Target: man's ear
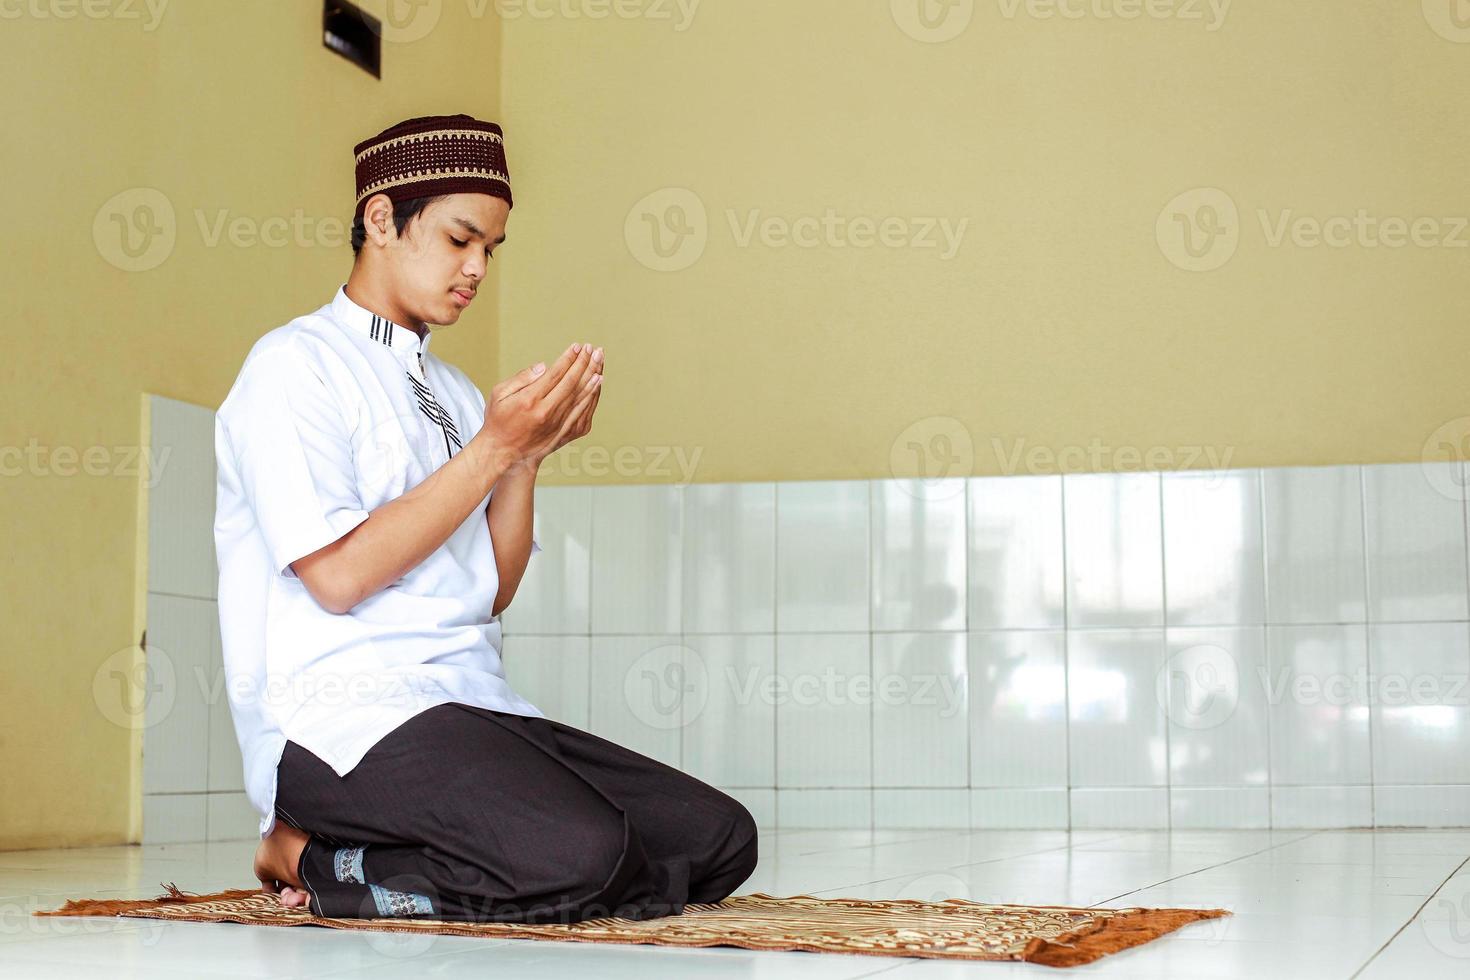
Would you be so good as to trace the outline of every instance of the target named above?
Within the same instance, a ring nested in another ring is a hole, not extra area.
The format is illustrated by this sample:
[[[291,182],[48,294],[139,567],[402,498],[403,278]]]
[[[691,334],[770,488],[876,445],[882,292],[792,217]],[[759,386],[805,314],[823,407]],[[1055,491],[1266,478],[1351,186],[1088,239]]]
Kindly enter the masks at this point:
[[[368,241],[379,247],[385,247],[397,239],[397,230],[393,220],[394,203],[386,194],[378,193],[369,198],[365,205],[363,216],[364,228]]]

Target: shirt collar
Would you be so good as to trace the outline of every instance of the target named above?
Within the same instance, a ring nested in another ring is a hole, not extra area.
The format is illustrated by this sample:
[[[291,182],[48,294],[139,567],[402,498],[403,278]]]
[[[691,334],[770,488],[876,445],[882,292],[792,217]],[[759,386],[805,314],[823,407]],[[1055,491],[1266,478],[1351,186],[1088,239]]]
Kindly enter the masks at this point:
[[[343,283],[338,290],[331,304],[332,314],[353,332],[372,342],[388,347],[401,361],[410,362],[427,354],[433,331],[427,327],[422,339],[412,330],[362,307],[348,297]]]

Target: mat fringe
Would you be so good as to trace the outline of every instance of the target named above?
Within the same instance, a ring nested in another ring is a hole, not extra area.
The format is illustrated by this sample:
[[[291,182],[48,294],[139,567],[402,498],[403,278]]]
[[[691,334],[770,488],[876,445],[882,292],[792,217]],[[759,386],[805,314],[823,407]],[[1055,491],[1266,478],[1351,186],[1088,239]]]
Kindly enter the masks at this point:
[[[1231,915],[1227,909],[1129,909],[1102,921],[1049,941],[1041,938],[1033,939],[1020,957],[1024,961],[1054,967],[1069,967],[1087,964],[1107,955],[1149,942],[1191,923]]]
[[[159,887],[166,888],[166,893],[153,899],[143,900],[113,900],[79,899],[68,900],[61,908],[53,910],[37,910],[32,913],[38,916],[112,916],[159,905],[184,904],[206,901],[229,900],[248,897],[261,893],[261,889],[235,889],[209,894],[188,893],[181,890],[172,882],[166,884],[161,882]]]

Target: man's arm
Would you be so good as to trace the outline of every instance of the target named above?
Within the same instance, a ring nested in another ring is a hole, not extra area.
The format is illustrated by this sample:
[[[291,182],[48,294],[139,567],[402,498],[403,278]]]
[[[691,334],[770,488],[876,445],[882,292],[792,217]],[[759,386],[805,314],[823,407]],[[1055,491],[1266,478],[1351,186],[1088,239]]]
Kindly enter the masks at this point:
[[[422,483],[370,512],[369,518],[332,543],[291,563],[291,567],[323,609],[339,614],[345,613],[407,574],[441,546],[466,519],[503,476],[509,466],[504,453],[494,451],[484,430]]]
[[[492,608],[492,615],[498,616],[512,601],[529,562],[533,533],[534,487],[540,463],[527,459],[501,475],[487,510],[487,521],[492,541],[499,580],[499,589]]]

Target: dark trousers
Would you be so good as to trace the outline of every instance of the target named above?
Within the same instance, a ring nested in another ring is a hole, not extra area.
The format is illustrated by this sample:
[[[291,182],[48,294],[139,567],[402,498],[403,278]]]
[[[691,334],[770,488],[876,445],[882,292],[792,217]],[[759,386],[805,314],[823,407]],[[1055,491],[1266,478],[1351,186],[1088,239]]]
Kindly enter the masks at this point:
[[[344,778],[308,750],[288,740],[278,770],[277,817],[311,835],[297,867],[315,914],[339,918],[405,917],[479,921],[570,922],[613,915],[637,920],[681,913],[686,902],[718,902],[750,876],[758,860],[755,821],[738,801],[686,773],[589,733],[558,722],[448,702],[422,712],[381,739]]]

